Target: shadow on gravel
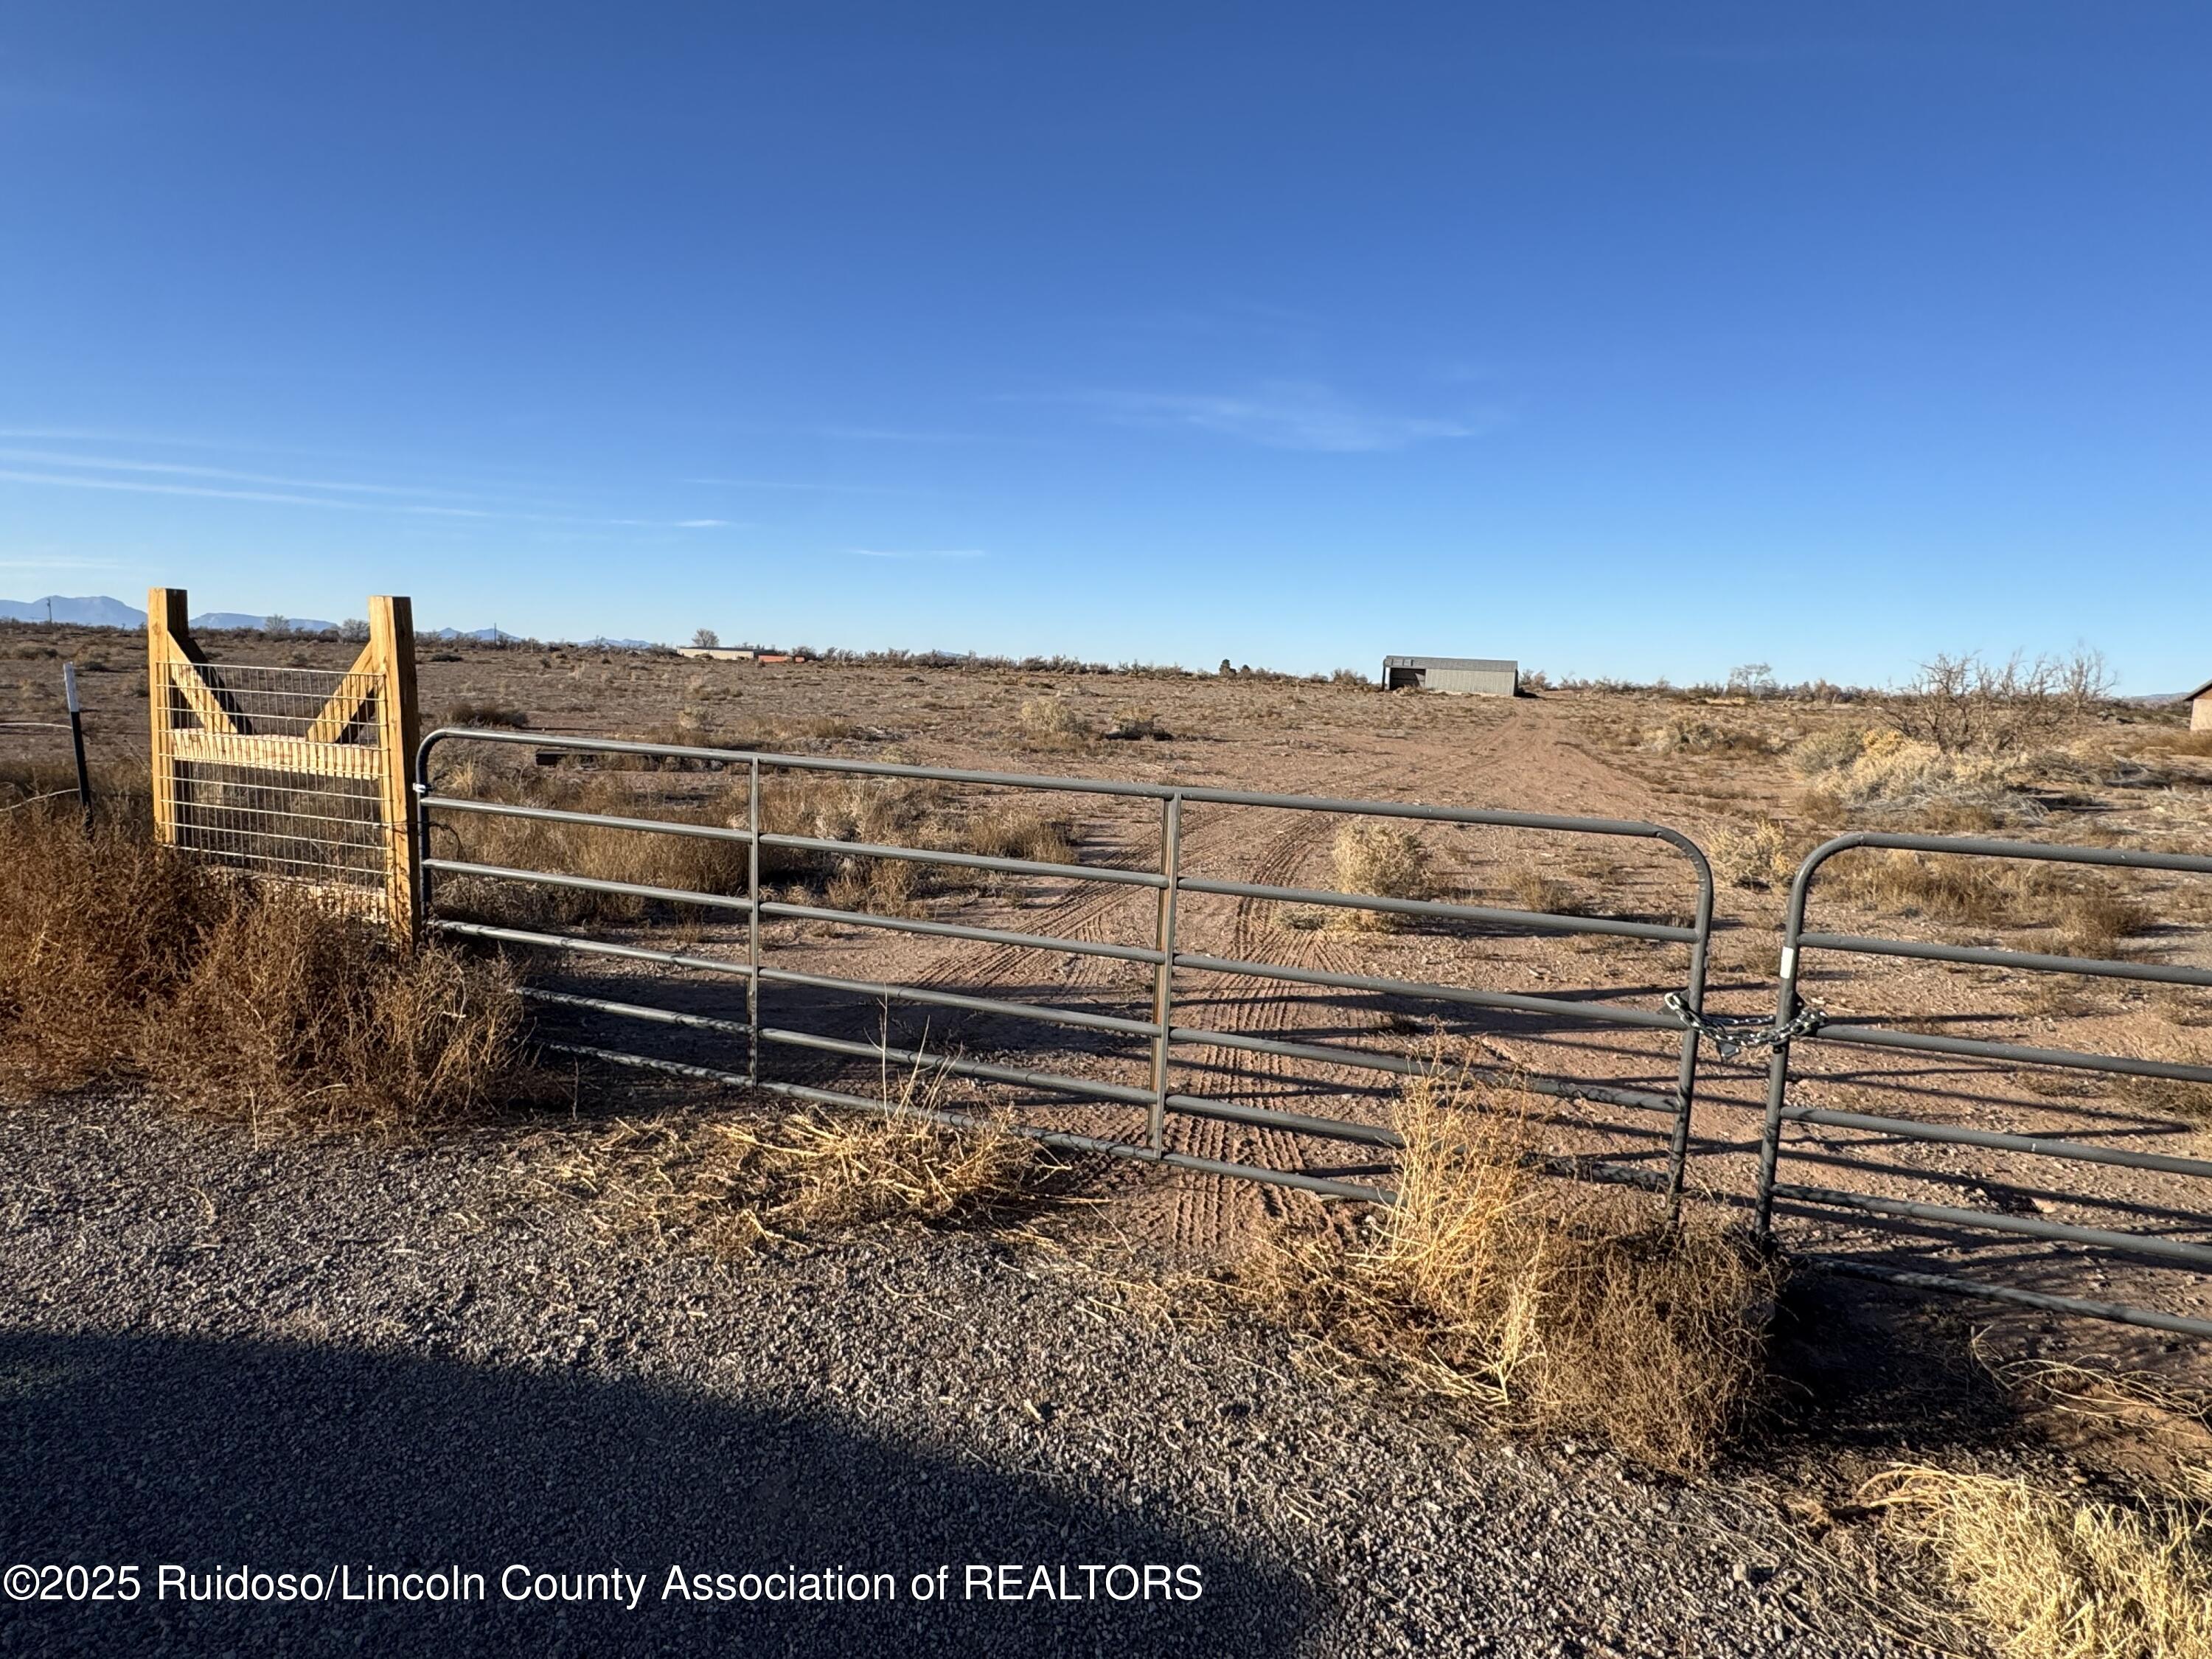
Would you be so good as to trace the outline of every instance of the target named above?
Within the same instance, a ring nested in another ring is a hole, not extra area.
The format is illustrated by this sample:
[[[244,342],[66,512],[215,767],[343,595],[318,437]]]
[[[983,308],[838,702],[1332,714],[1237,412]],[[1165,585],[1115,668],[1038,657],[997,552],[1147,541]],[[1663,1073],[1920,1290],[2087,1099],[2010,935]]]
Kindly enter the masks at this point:
[[[347,1351],[235,1342],[0,1334],[0,1565],[137,1562],[144,1591],[134,1603],[0,1603],[0,1653],[399,1652],[580,1654],[1273,1654],[1291,1652],[1326,1603],[1279,1566],[1257,1565],[1222,1541],[1055,1492],[1039,1480],[902,1449],[818,1416],[768,1413],[632,1383]],[[375,1569],[481,1573],[483,1600],[465,1602],[191,1603],[156,1599],[158,1563],[205,1574],[216,1566],[305,1574],[350,1566],[356,1590]],[[1080,1595],[1083,1564],[1197,1567],[1202,1600],[1108,1598],[1018,1601],[963,1599],[967,1563],[1047,1565]],[[896,1599],[780,1602],[662,1599],[672,1565],[690,1573],[894,1573]],[[635,1610],[600,1601],[509,1601],[501,1576],[518,1563],[532,1576],[625,1573],[645,1581]],[[916,1601],[910,1581],[948,1563],[950,1600]]]

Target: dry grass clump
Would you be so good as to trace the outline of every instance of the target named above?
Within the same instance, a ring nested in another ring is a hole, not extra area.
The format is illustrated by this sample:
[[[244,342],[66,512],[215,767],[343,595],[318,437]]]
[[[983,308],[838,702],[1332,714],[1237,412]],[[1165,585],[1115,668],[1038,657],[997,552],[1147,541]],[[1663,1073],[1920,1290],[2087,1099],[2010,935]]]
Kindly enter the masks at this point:
[[[264,1119],[273,1115],[314,1124],[420,1128],[472,1116],[520,1092],[525,1015],[509,970],[497,960],[471,959],[436,945],[410,953],[392,949],[380,933],[337,917],[297,890],[274,886],[239,900],[204,939],[196,963],[155,1017],[146,1020],[137,1044],[140,1070],[167,1097],[217,1115]]]
[[[505,867],[543,870],[640,884],[725,895],[743,894],[747,883],[747,848],[738,841],[615,829],[477,813],[440,815],[424,850],[433,855]],[[672,804],[646,796],[623,772],[556,770],[528,773],[471,759],[452,768],[439,782],[441,793],[611,816],[654,817],[721,827],[743,826],[745,812],[744,793],[719,785],[693,799]],[[592,921],[633,921],[648,913],[648,903],[634,897],[479,878],[434,877],[441,907],[502,923],[572,925]]]
[[[480,728],[526,729],[532,725],[527,713],[520,708],[493,700],[463,700],[450,706],[441,724],[458,726]]]
[[[1256,1261],[1259,1294],[1315,1335],[1340,1364],[1471,1409],[1490,1424],[1541,1437],[1601,1442],[1651,1468],[1685,1472],[1707,1468],[1755,1402],[1765,1377],[1765,1322],[1779,1285],[1777,1268],[1741,1240],[1699,1218],[1670,1229],[1644,1196],[1569,1185],[1536,1174],[1529,1166],[1525,1098],[1483,1090],[1465,1080],[1431,1076],[1407,1084],[1395,1118],[1403,1140],[1396,1204],[1374,1212],[1356,1243],[1309,1237],[1280,1237]]]
[[[101,1081],[145,1082],[172,1100],[222,1115],[411,1129],[465,1117],[535,1086],[522,1054],[524,1012],[507,969],[433,945],[403,954],[378,930],[337,917],[294,887],[247,881],[160,848],[121,826],[85,838],[71,817],[15,815],[0,821],[0,1063],[34,1086],[59,1089]]]
[[[1565,915],[1588,915],[1590,908],[1570,881],[1532,865],[1522,865],[1509,875],[1505,885],[1519,907],[1526,910]]]
[[[1130,705],[1117,710],[1103,736],[1105,739],[1114,741],[1134,741],[1140,740],[1169,741],[1171,737],[1157,714],[1149,709]]]
[[[2126,1074],[2111,1079],[2112,1091],[2124,1103],[2137,1109],[2212,1126],[2212,1085],[2180,1079]],[[2212,1053],[2203,1044],[2191,1041],[2168,1041],[2151,1057],[2182,1065],[2212,1067]]]
[[[2169,730],[2146,734],[2139,746],[2146,751],[2160,751],[2172,755],[2204,757],[2212,755],[2212,729],[2203,730]]]
[[[1336,888],[1347,893],[1409,899],[1425,898],[1431,887],[1427,852],[1412,825],[1391,819],[1351,818],[1340,827],[1331,846],[1331,860]],[[1407,918],[1400,914],[1382,911],[1340,909],[1334,914],[1336,926],[1365,931],[1388,931],[1404,925]]]
[[[904,1221],[946,1225],[1005,1209],[1038,1193],[1054,1166],[1038,1142],[986,1121],[973,1128],[950,1125],[902,1103],[884,1113],[801,1114],[757,1131],[726,1125],[718,1132],[733,1139],[747,1140],[758,1150],[779,1190],[767,1213],[771,1223],[808,1230],[862,1227]]]
[[[1640,734],[1640,747],[1656,754],[1735,752],[1765,753],[1772,751],[1778,739],[1756,728],[1738,726],[1692,716],[1677,716]]]
[[[735,1253],[793,1232],[821,1233],[902,1224],[957,1225],[1025,1212],[1048,1194],[1062,1168],[1041,1144],[986,1117],[963,1127],[932,1116],[942,1106],[942,1074],[916,1071],[885,1088],[894,1097],[883,1112],[804,1109],[790,1115],[706,1122],[617,1123],[586,1144],[568,1144],[552,1170],[556,1185],[590,1198],[613,1225]]]
[[[1801,776],[1812,779],[1847,769],[1858,760],[1864,750],[1872,729],[1863,726],[1844,726],[1814,732],[1798,742],[1790,751],[1790,763]]]
[[[1843,886],[1850,897],[1867,905],[1902,915],[1984,926],[2004,925],[2014,919],[2016,908],[2024,898],[2051,896],[2054,890],[2048,871],[2007,861],[1959,856],[1937,858],[1893,848],[1875,857],[1855,857],[1844,866]]]
[[[2148,908],[2134,899],[2105,890],[2092,889],[2067,893],[2058,902],[2055,921],[2060,945],[2065,953],[2091,957],[2114,958],[2124,953],[2128,940],[2149,930],[2155,920]]]
[[[1064,820],[1004,803],[968,815],[954,838],[954,848],[982,855],[1053,863],[1073,863],[1075,857],[1072,827]]]
[[[1762,815],[1746,824],[1728,823],[1710,836],[1706,843],[1713,869],[1725,880],[1737,887],[1757,890],[1787,887],[1793,879],[1797,864],[1789,831],[1775,819]]]
[[[1085,745],[1093,735],[1091,722],[1083,715],[1070,699],[1060,696],[1047,696],[1025,699],[1019,707],[1017,721],[1018,735],[1025,746],[1038,748],[1070,748]]]
[[[1948,827],[1992,826],[2010,818],[2033,816],[2034,805],[2012,786],[2018,763],[1994,755],[1952,752],[1884,726],[1856,734],[1856,746],[1838,733],[1823,734],[1798,745],[1792,760],[1814,785],[1808,799],[1820,806],[1887,818],[1944,819]]]
[[[1934,1553],[1951,1587],[2011,1659],[2202,1659],[2212,1651],[2212,1505],[2180,1498],[2129,1507],[2049,1491],[2017,1479],[1909,1465],[1889,1470],[1871,1483],[1862,1498],[1886,1510],[1893,1529]]]
[[[1842,885],[1850,898],[1886,912],[1988,928],[2013,927],[2042,930],[2014,941],[2021,948],[2107,960],[2126,956],[2132,939],[2151,929],[2155,917],[2145,904],[2087,876],[2061,873],[2048,866],[1967,856],[1931,856],[1892,848],[1875,856],[1853,858],[1841,867]]]

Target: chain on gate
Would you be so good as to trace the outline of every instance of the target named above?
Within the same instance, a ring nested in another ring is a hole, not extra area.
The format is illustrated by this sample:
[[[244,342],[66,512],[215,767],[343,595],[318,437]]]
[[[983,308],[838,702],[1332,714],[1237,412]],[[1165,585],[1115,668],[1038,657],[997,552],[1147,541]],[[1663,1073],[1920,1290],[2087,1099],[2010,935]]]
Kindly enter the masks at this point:
[[[1778,1024],[1762,1015],[1709,1015],[1691,1009],[1683,993],[1668,993],[1663,1000],[1665,1007],[1690,1028],[1713,1042],[1717,1055],[1729,1060],[1744,1052],[1771,1048],[1818,1030],[1825,1012],[1808,1002],[1788,1022]]]

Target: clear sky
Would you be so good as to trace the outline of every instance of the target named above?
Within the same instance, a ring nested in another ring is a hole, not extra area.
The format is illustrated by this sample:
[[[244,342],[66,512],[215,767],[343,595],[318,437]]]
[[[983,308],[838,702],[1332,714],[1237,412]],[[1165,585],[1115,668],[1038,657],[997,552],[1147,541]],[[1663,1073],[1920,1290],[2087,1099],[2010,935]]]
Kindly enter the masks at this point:
[[[2183,690],[2212,674],[2212,6],[2150,3],[1219,4],[264,4],[16,0],[0,11],[0,595],[191,587],[195,608],[356,616],[367,591],[411,592],[419,621],[555,635],[736,638],[1370,672],[1383,652],[1511,656],[1555,672],[1698,678],[1759,659],[1786,679],[1886,680],[1938,648],[2105,648],[2131,691]]]

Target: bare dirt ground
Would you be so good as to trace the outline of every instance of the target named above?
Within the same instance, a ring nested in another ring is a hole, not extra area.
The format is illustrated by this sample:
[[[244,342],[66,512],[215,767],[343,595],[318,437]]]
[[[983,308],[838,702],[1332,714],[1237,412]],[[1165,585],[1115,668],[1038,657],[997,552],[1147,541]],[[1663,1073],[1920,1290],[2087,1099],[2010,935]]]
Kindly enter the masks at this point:
[[[1963,824],[1923,812],[1844,810],[1814,799],[1789,756],[1808,738],[1881,720],[1865,702],[1743,704],[1594,690],[1506,701],[1407,696],[1293,680],[821,664],[740,665],[571,647],[422,646],[423,717],[526,721],[530,731],[643,738],[902,763],[1648,820],[1677,828],[1709,848],[1765,817],[1795,856],[1822,835],[1849,827],[1965,828],[2031,839],[2201,850],[2212,819],[2212,759],[2155,747],[2167,728],[2122,711],[2072,735],[2071,775],[2020,793],[2020,813]],[[1535,937],[1428,927],[1349,932],[1272,901],[1187,895],[1179,925],[1186,952],[1653,1009],[1686,976],[1682,948],[1617,939]],[[1660,1093],[1673,1086],[1677,1043],[1668,1034],[1195,973],[1177,975],[1178,1024],[1408,1054],[1447,1051],[1535,1073]],[[2212,993],[1828,954],[1809,963],[1803,992],[1833,1016],[2063,1048],[2179,1060],[2199,1056]],[[2205,1105],[2187,1087],[1814,1044],[1801,1045],[1792,1098],[1826,1107],[2207,1157]],[[1790,1134],[1785,1180],[2212,1243],[2203,1181],[1820,1128]],[[775,920],[764,929],[768,960],[802,970],[1038,1001],[1138,1019],[1150,1014],[1150,969],[1138,963],[907,936],[816,921]],[[1694,889],[1679,857],[1652,842],[1438,825],[1422,833],[1442,892],[1474,902],[1684,921]],[[1784,1206],[1787,1243],[2205,1316],[2212,1284],[2200,1270],[2053,1243]],[[930,1051],[1145,1086],[1149,1045],[1129,1038],[772,986],[763,993],[769,1023],[871,1041],[883,1031]],[[143,741],[143,674],[125,638],[16,627],[0,678],[0,720],[52,718],[57,648],[117,671],[86,673],[95,757],[124,763]],[[1011,878],[920,898],[927,916],[1102,942],[1152,944],[1152,894],[1075,881]],[[1206,1098],[1379,1123],[1388,1112],[1387,1078],[1195,1042],[1177,1047],[1174,1086]],[[1330,888],[1333,820],[1267,809],[1194,805],[1184,815],[1183,871],[1230,880]],[[1307,1200],[1236,1181],[1126,1169],[1101,1175],[1139,1224],[1183,1249],[1233,1253],[1264,1218]],[[2063,893],[2029,891],[2005,915],[1960,922],[1921,902],[1893,903],[1845,880],[1838,863],[1814,902],[1814,926],[2045,951]],[[1699,1085],[1692,1183],[1714,1202],[1741,1206],[1752,1187],[1765,1067],[1706,1053]],[[1709,1006],[1740,1014],[1771,1012],[1780,884],[1732,884],[1723,872]],[[2127,874],[2099,880],[2143,920],[2116,948],[2155,962],[2212,967],[2212,880]],[[1367,1151],[1259,1126],[1179,1115],[1170,1145],[1193,1154],[1366,1180],[1383,1173]],[[1080,862],[1157,867],[1158,804],[1032,794],[1022,805],[1064,817]],[[1546,1102],[1547,1146],[1656,1168],[1666,1140],[1664,1115],[1584,1102]],[[740,987],[576,957],[544,964],[559,986],[743,1018]],[[1989,1309],[2005,1340],[2025,1347],[2062,1340],[2171,1368],[2202,1364],[2198,1345]],[[1142,1129],[1137,1109],[1018,1097],[1030,1120],[1127,1140]],[[742,932],[713,923],[597,924],[602,934],[738,958]],[[241,637],[210,642],[217,657],[339,666],[344,647]],[[709,804],[727,781],[685,772],[624,775],[623,785],[662,806]],[[727,1039],[685,1039],[655,1051],[742,1071]],[[1023,708],[1058,702],[1093,736],[1036,735]],[[589,1018],[572,1028],[586,1042],[636,1042],[635,1029]],[[57,754],[51,733],[0,732],[17,756]],[[1165,736],[1127,742],[1095,736],[1135,714]],[[832,1077],[833,1065],[785,1053],[777,1075]],[[565,767],[522,780],[553,787]]]

